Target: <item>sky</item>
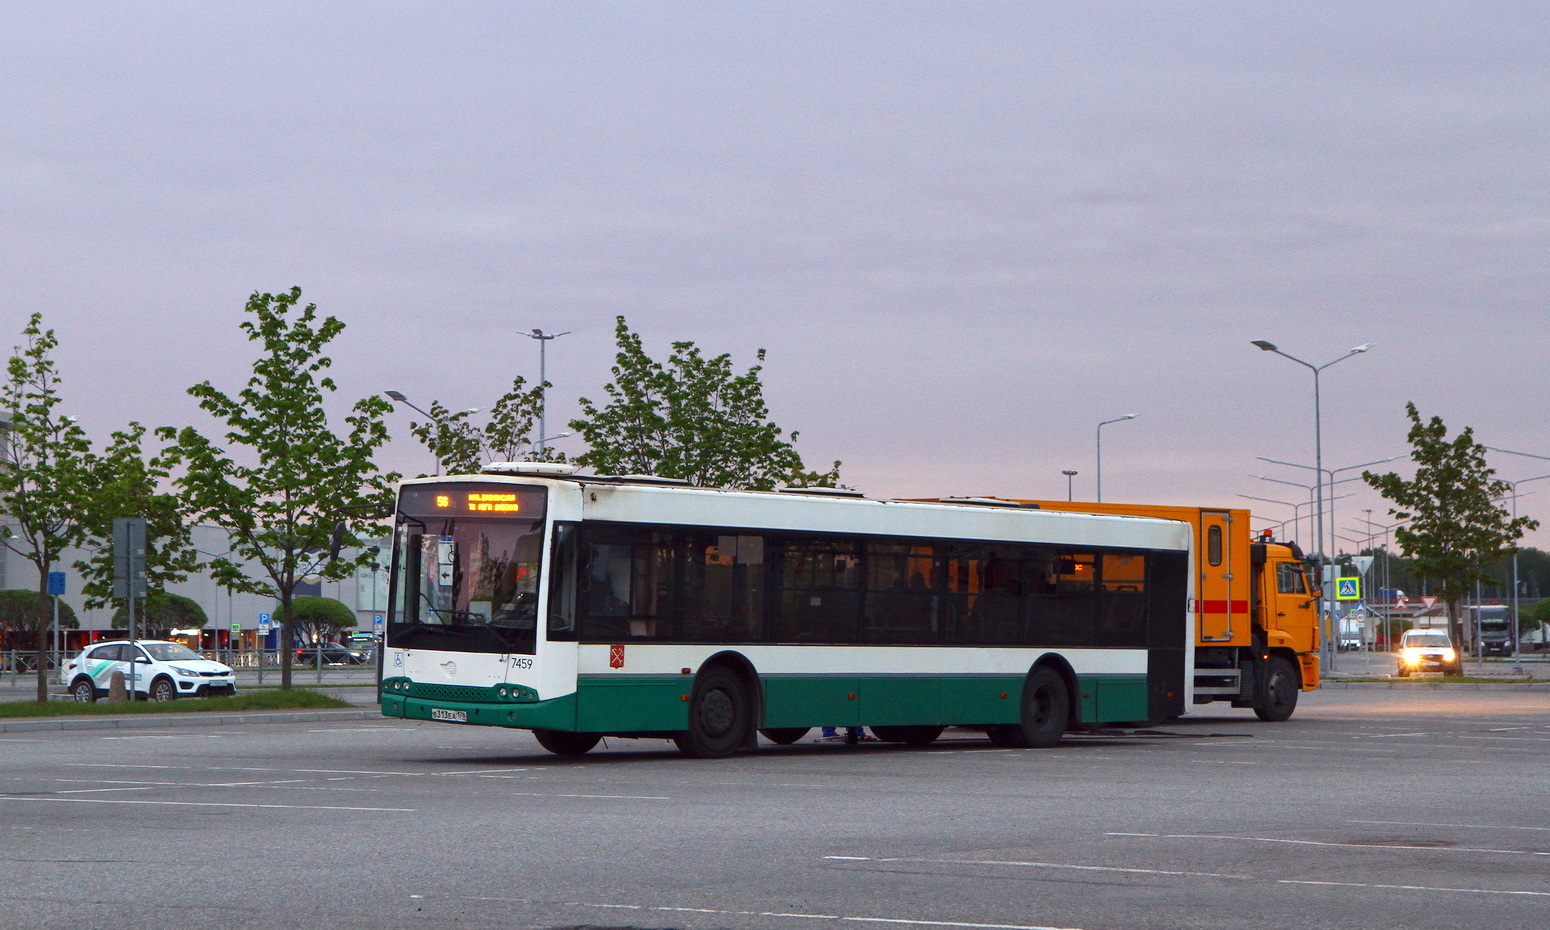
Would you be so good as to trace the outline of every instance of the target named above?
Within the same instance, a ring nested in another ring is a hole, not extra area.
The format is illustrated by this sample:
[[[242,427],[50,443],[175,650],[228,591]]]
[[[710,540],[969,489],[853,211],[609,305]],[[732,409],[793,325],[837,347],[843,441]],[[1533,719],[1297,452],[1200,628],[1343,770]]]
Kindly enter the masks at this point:
[[[1491,445],[1550,457],[1545,374],[1550,367],[1550,9],[1540,3],[784,3],[8,3],[0,10],[0,331],[16,342],[31,312],[57,331],[65,406],[99,440],[128,422],[214,428],[185,391],[200,380],[239,391],[257,353],[239,328],[248,295],[293,287],[348,327],[330,348],[340,417],[355,399],[393,388],[421,406],[489,407],[517,376],[539,379],[537,329],[569,333],[547,345],[550,434],[579,412],[577,397],[604,398],[619,314],[660,359],[681,339],[750,367],[762,347],[769,410],[813,468],[840,459],[842,481],[874,497],[981,495],[1058,498],[1096,496],[1099,422],[1136,414],[1101,429],[1104,500],[1249,507],[1267,523],[1307,515],[1316,437],[1311,369],[1251,345],[1263,339],[1315,367],[1372,344],[1320,373],[1322,463],[1347,479],[1364,463],[1408,454],[1406,401]],[[1353,550],[1388,506],[1358,481],[1337,485],[1333,528]],[[414,475],[432,467],[400,407],[382,465]],[[1550,474],[1550,461],[1496,454],[1491,461],[1509,481]],[[1550,480],[1522,486],[1519,511],[1550,523]],[[1527,541],[1550,549],[1550,528]]]

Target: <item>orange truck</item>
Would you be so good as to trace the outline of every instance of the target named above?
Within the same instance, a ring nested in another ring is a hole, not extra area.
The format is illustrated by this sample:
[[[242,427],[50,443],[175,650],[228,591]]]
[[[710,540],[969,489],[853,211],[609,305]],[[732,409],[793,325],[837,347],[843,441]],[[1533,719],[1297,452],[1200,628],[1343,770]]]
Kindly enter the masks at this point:
[[[1311,583],[1302,552],[1295,543],[1274,541],[1268,533],[1254,537],[1248,510],[1195,507],[1038,500],[1017,502],[1050,510],[1151,517],[1184,521],[1194,529],[1195,566],[1194,617],[1195,626],[1193,703],[1198,704],[1225,701],[1236,707],[1253,708],[1262,721],[1284,721],[1292,715],[1300,692],[1315,690],[1320,683],[1318,592]]]

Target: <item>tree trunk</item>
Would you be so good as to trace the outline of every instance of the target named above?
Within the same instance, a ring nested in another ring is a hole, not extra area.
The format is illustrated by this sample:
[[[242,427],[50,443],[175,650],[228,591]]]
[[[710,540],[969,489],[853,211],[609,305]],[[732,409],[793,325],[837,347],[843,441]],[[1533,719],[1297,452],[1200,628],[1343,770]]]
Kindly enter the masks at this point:
[[[280,635],[281,691],[289,691],[292,687],[292,677],[294,654],[293,638],[294,630],[290,607],[292,593],[290,588],[282,586],[280,604]]]
[[[48,702],[47,678],[48,674],[47,661],[47,652],[51,621],[50,611],[47,606],[48,600],[47,571],[40,571],[40,580],[38,608],[39,612],[36,635],[36,701],[42,705]]]

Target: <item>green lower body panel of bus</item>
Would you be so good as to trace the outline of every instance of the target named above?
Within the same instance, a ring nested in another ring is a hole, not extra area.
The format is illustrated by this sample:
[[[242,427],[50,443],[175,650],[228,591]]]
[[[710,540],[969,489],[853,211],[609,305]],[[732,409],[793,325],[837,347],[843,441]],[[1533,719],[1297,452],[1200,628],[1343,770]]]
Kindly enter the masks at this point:
[[[759,727],[771,728],[865,725],[993,725],[1019,722],[1022,676],[800,676],[766,676],[760,680],[764,710]],[[672,732],[686,729],[693,679],[681,676],[606,676],[580,678],[577,693],[548,700],[500,699],[496,689],[429,689],[401,680],[385,680],[381,709],[386,716],[482,725],[604,733]],[[1078,680],[1076,698],[1080,721],[1090,724],[1150,720],[1148,685],[1145,675],[1084,676]]]

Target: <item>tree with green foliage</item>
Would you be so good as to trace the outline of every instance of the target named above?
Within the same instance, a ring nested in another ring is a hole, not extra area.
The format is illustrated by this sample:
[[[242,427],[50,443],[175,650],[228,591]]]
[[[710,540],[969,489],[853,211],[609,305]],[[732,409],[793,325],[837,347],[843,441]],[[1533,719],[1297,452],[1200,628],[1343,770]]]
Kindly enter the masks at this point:
[[[474,426],[472,411],[453,412],[439,401],[433,400],[427,413],[431,419],[425,422],[411,422],[410,431],[435,457],[444,474],[477,474],[486,463],[496,461],[565,461],[564,455],[550,448],[535,449],[536,438],[530,438],[542,412],[544,384],[527,388],[525,379],[519,376],[514,381],[511,389],[495,402],[486,426]]]
[[[768,490],[781,486],[836,486],[840,462],[823,474],[807,470],[795,448],[796,431],[786,440],[780,427],[768,419],[758,363],[741,375],[734,373],[728,353],[708,358],[691,342],[676,342],[665,365],[646,354],[639,335],[630,331],[622,315],[616,318],[617,363],[611,369],[612,381],[604,387],[612,399],[601,408],[585,397],[580,399],[583,416],[569,423],[585,440],[590,449],[575,460],[604,474],[641,473],[686,480],[693,485]],[[766,352],[759,348],[756,358],[762,364]]]
[[[335,599],[312,596],[297,596],[292,603],[292,617],[304,642],[330,641],[341,631],[357,628],[358,624],[355,614],[346,605]]]
[[[202,629],[210,622],[202,606],[191,598],[165,591],[156,591],[137,601],[136,608],[137,635],[149,639],[168,639],[172,631],[178,629]],[[113,629],[127,629],[127,606],[120,606],[110,621]]]
[[[52,354],[59,343],[52,329],[43,329],[41,314],[34,313],[22,332],[27,344],[16,347],[7,365],[5,381],[0,386],[0,416],[9,420],[0,448],[0,494],[7,522],[0,534],[0,543],[32,563],[37,570],[36,613],[30,623],[17,617],[12,629],[33,632],[36,655],[36,698],[39,703],[48,701],[46,656],[53,612],[47,593],[49,575],[65,549],[80,543],[89,515],[93,459],[89,440],[73,416],[60,415],[60,380]]]
[[[211,560],[210,570],[217,582],[228,589],[265,595],[278,600],[282,643],[281,688],[291,688],[295,622],[291,612],[296,587],[307,575],[342,580],[369,557],[364,551],[352,561],[329,557],[336,524],[342,527],[351,546],[374,531],[392,507],[392,484],[399,476],[380,472],[372,458],[389,439],[384,419],[391,408],[385,399],[373,396],[356,401],[345,421],[350,429],[342,436],[329,425],[324,400],[338,388],[324,373],[332,360],[320,353],[345,327],[334,316],[319,320],[315,304],[299,309],[300,287],[281,294],[252,294],[241,327],[263,350],[244,389],[233,398],[205,381],[188,389],[203,409],[225,424],[224,443],[243,450],[240,459],[192,427],[160,430],[162,438],[174,441],[165,454],[168,466],[183,468],[175,480],[193,517],[219,525],[231,536],[231,553]]]
[[[114,432],[108,449],[93,462],[90,509],[82,530],[90,556],[73,564],[84,580],[82,591],[88,607],[95,608],[113,604],[112,590],[113,574],[112,527],[116,518],[143,518],[146,522],[146,580],[148,591],[156,592],[187,579],[188,575],[201,569],[191,539],[191,529],[178,496],[163,489],[170,476],[165,463],[158,457],[147,458],[142,447],[146,428],[133,421],[126,430]]]
[[[45,614],[49,615],[51,628],[54,606],[54,597],[47,595],[40,596],[37,591],[16,589],[0,590],[0,634],[16,631],[30,632],[35,631],[39,616]],[[79,629],[79,624],[75,612],[66,601],[60,600],[58,604],[59,614],[59,625],[61,629]]]
[[[1511,551],[1524,533],[1537,528],[1538,522],[1527,517],[1513,518],[1498,501],[1512,490],[1510,483],[1493,477],[1495,471],[1486,464],[1485,448],[1474,440],[1471,428],[1466,428],[1451,440],[1440,416],[1424,423],[1413,401],[1405,406],[1412,425],[1408,435],[1416,468],[1414,478],[1407,480],[1395,473],[1379,474],[1363,472],[1363,480],[1395,505],[1388,512],[1404,524],[1395,529],[1396,540],[1447,607],[1454,644],[1464,643],[1461,605],[1476,581],[1490,581],[1484,566]]]

